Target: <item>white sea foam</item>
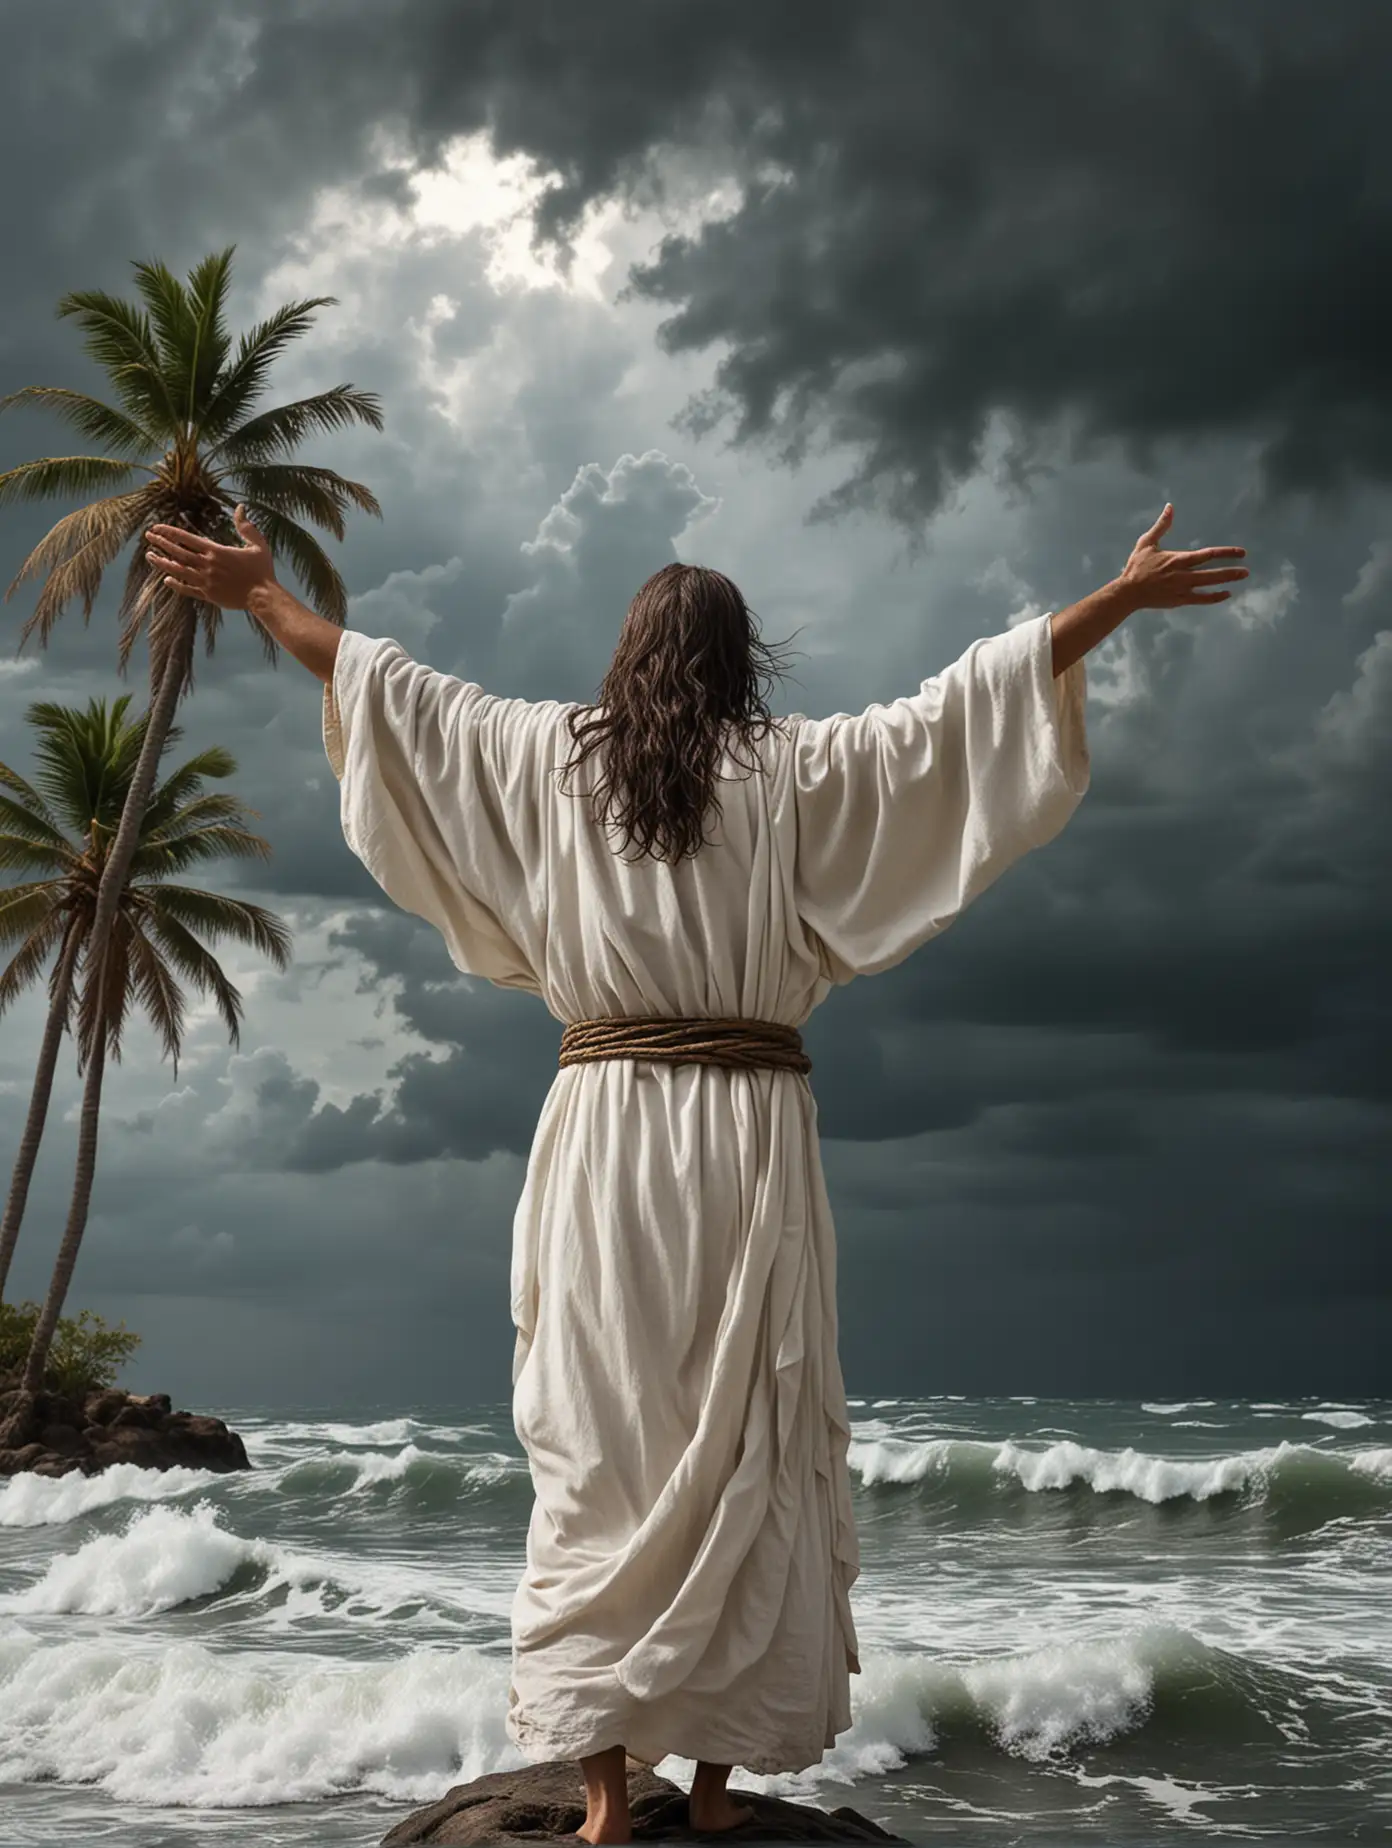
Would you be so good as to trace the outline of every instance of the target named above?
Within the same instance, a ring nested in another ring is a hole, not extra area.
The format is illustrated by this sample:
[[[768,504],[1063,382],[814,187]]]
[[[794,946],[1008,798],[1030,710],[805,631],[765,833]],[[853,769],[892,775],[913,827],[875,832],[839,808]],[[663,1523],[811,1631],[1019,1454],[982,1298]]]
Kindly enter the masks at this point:
[[[404,1443],[428,1429],[410,1415],[360,1424],[344,1421],[272,1421],[258,1427],[252,1425],[242,1430],[249,1449],[254,1441],[282,1449],[289,1443],[302,1453],[305,1444],[330,1444],[350,1448],[363,1445]],[[452,1434],[456,1434],[461,1427],[449,1427]]]
[[[1392,1481],[1392,1446],[1364,1450],[1353,1455],[1350,1460],[1352,1467],[1377,1479]]]
[[[316,1427],[316,1433],[328,1441],[344,1445],[407,1443],[416,1427],[411,1418],[399,1418],[361,1425],[331,1423]]]
[[[218,1527],[214,1508],[202,1502],[187,1512],[163,1506],[149,1507],[122,1533],[96,1535],[73,1552],[56,1558],[36,1583],[0,1601],[0,1608],[15,1613],[78,1613],[135,1616],[166,1610],[217,1591],[246,1560],[269,1561],[278,1550],[260,1541],[248,1542]]]
[[[258,1569],[256,1596],[267,1603],[275,1593],[278,1607],[262,1616],[266,1627],[283,1630],[301,1617],[324,1614],[331,1598],[337,1617],[374,1623],[403,1604],[423,1597],[420,1580],[405,1567],[364,1562],[354,1564],[257,1539],[247,1540],[218,1526],[218,1511],[205,1501],[186,1511],[158,1504],[140,1511],[121,1533],[95,1535],[74,1551],[55,1558],[35,1584],[0,1599],[0,1611],[16,1614],[82,1614],[141,1618],[219,1593],[247,1565]]]
[[[1188,1460],[1154,1456],[1128,1447],[1114,1453],[1069,1441],[1053,1445],[1043,1452],[1029,1451],[1010,1441],[1001,1446],[994,1459],[996,1471],[1015,1476],[1027,1490],[1060,1489],[1081,1481],[1100,1493],[1122,1491],[1154,1504],[1185,1495],[1199,1500],[1245,1488],[1274,1452],[1242,1453],[1225,1457]]]
[[[382,1452],[357,1453],[349,1459],[331,1459],[335,1461],[350,1461],[357,1465],[357,1476],[347,1492],[354,1493],[377,1482],[403,1480],[415,1464],[438,1466],[451,1471],[458,1470],[467,1481],[489,1484],[527,1473],[526,1458],[513,1457],[501,1452],[465,1459],[443,1456],[439,1453],[422,1450],[413,1443],[408,1443],[393,1456]]]
[[[63,1524],[87,1512],[124,1500],[165,1501],[199,1490],[220,1479],[215,1472],[180,1467],[159,1472],[137,1464],[118,1463],[90,1477],[76,1470],[59,1477],[41,1477],[25,1471],[0,1484],[0,1527],[30,1527]]]
[[[357,1467],[357,1474],[349,1492],[355,1492],[373,1483],[384,1481],[399,1481],[405,1476],[412,1464],[430,1455],[408,1441],[395,1456],[376,1451],[355,1455],[351,1460]]]
[[[117,1801],[213,1808],[299,1802],[359,1790],[410,1801],[434,1800],[448,1785],[521,1762],[503,1734],[509,1661],[468,1646],[416,1651],[388,1662],[350,1664],[226,1655],[190,1641],[154,1650],[91,1642],[41,1643],[17,1629],[0,1630],[0,1782],[48,1778],[95,1783]]]
[[[1211,1654],[1197,1639],[1173,1625],[1149,1624],[1108,1637],[1064,1642],[1027,1652],[956,1664],[916,1654],[862,1652],[863,1673],[852,1681],[853,1724],[826,1753],[820,1764],[801,1773],[760,1777],[736,1770],[730,1786],[795,1797],[828,1782],[847,1783],[900,1770],[912,1754],[933,1753],[944,1728],[981,1730],[1010,1755],[1039,1763],[1078,1744],[1103,1742],[1138,1728],[1149,1717],[1158,1683],[1169,1669]],[[689,1760],[672,1758],[658,1769],[682,1782],[694,1768]]]
[[[92,1614],[136,1617],[205,1597],[225,1584],[243,1561],[272,1552],[259,1541],[247,1541],[222,1530],[210,1505],[202,1501],[187,1514],[178,1508],[149,1508],[122,1534],[101,1534],[51,1563],[40,1582],[8,1597],[0,1607],[10,1611],[85,1611]]]
[[[1085,1485],[1098,1493],[1124,1493],[1156,1505],[1184,1496],[1199,1501],[1242,1491],[1265,1491],[1276,1477],[1313,1472],[1318,1480],[1333,1480],[1341,1470],[1352,1469],[1382,1479],[1384,1450],[1341,1453],[1288,1442],[1220,1456],[1173,1458],[1133,1449],[1103,1450],[1067,1438],[1037,1449],[1017,1443],[944,1438],[913,1439],[879,1436],[851,1441],[847,1461],[864,1483],[914,1484],[934,1480],[1010,1479],[1030,1493]]]
[[[1038,1760],[1081,1742],[1103,1742],[1136,1727],[1148,1713],[1153,1694],[1155,1667],[1146,1632],[1119,1638],[1044,1647],[1030,1654],[970,1665],[961,1671],[962,1684],[979,1712],[986,1716],[997,1739],[1011,1753]]]
[[[947,1439],[912,1440],[885,1436],[851,1441],[848,1450],[848,1464],[868,1484],[880,1482],[907,1483],[918,1482],[934,1474],[945,1474],[951,1463],[954,1450],[978,1449],[986,1452],[994,1447],[969,1440]]]
[[[357,1790],[413,1801],[433,1800],[447,1786],[522,1762],[504,1733],[509,1658],[470,1646],[416,1650],[386,1662],[332,1664],[299,1656],[232,1656],[190,1640],[167,1646],[39,1641],[17,1625],[0,1626],[0,1782],[49,1778],[96,1783],[116,1801],[210,1808],[303,1801]],[[1065,1643],[1023,1654],[956,1665],[920,1655],[869,1653],[852,1685],[853,1723],[815,1768],[799,1775],[761,1778],[738,1772],[732,1782],[746,1788],[789,1791],[883,1774],[936,1747],[941,1723],[980,1726],[1011,1754],[1038,1761],[1076,1742],[1110,1739],[1143,1723],[1163,1664],[1199,1646],[1183,1633],[1154,1626],[1111,1638]],[[660,1769],[676,1776],[688,1762],[671,1756]]]
[[[1308,1421],[1316,1422],[1337,1428],[1352,1428],[1369,1425],[1375,1422],[1373,1418],[1361,1412],[1348,1409],[1322,1409],[1303,1413],[1302,1418]]]

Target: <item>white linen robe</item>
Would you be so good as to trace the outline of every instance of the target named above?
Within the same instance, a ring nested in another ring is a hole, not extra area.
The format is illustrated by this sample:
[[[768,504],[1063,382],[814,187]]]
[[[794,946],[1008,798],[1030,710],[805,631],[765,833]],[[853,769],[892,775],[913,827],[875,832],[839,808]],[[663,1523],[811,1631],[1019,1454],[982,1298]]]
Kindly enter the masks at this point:
[[[619,1742],[651,1764],[672,1753],[776,1773],[810,1767],[850,1724],[849,1674],[860,1670],[849,1592],[860,1568],[846,1460],[850,1431],[837,1345],[836,1251],[810,1081],[797,1073],[618,1060],[558,1068],[542,1108],[515,1217],[511,1269],[513,1419],[535,1486],[524,1573],[514,1600],[507,1736],[527,1759],[576,1758]],[[392,901],[435,926],[460,971],[539,996],[559,1022],[610,1015],[740,1016],[800,1025],[834,985],[893,967],[946,926],[1018,857],[1058,835],[1089,785],[1083,662],[1052,678],[1050,613],[971,644],[954,664],[906,697],[818,720],[797,715],[764,742],[761,770],[718,783],[723,813],[694,861],[624,860],[591,814],[594,759],[563,792],[554,771],[572,750],[564,703],[504,698],[414,661],[395,640],[345,632],[324,701],[323,731],[348,843]]]

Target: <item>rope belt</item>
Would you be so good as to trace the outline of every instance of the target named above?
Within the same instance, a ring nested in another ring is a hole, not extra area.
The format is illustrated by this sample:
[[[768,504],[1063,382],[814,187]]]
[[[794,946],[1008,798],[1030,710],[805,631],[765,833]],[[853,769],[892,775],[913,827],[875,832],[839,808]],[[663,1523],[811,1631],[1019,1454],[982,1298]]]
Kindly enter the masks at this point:
[[[770,1068],[809,1073],[813,1063],[803,1050],[799,1029],[778,1023],[736,1018],[652,1016],[619,1016],[567,1023],[562,1034],[559,1066],[616,1058],[675,1063],[701,1063],[741,1069]]]

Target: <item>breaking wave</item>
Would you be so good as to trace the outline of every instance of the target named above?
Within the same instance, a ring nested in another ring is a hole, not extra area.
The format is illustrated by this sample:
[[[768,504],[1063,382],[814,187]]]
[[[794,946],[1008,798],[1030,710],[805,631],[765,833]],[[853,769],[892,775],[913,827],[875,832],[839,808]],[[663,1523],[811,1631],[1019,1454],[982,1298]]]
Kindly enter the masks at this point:
[[[426,1611],[432,1619],[467,1619],[467,1612],[451,1611],[437,1584],[405,1567],[241,1537],[219,1525],[219,1510],[205,1501],[188,1510],[156,1504],[137,1512],[123,1532],[98,1534],[52,1561],[34,1584],[0,1599],[0,1616],[81,1615],[139,1619],[182,1608],[218,1605],[228,1617],[240,1614],[274,1630],[298,1621],[328,1616],[373,1627],[389,1617],[395,1627]]]
[[[120,1801],[214,1808],[291,1802],[356,1791],[423,1802],[448,1785],[520,1762],[502,1731],[509,1669],[506,1651],[417,1649],[389,1660],[334,1665],[283,1658],[258,1663],[188,1641],[146,1650],[88,1641],[54,1644],[0,1626],[0,1780],[95,1782]],[[1320,1711],[1321,1693],[1295,1672],[1256,1666],[1174,1627],[1150,1624],[1127,1632],[957,1665],[916,1654],[867,1654],[853,1685],[853,1724],[816,1768],[795,1777],[739,1778],[741,1784],[772,1789],[881,1775],[921,1755],[946,1755],[960,1739],[1038,1763],[1145,1728],[1165,1739],[1187,1736],[1296,1745],[1339,1724],[1339,1715]]]
[[[1066,1440],[1033,1449],[1017,1443],[945,1438],[916,1440],[885,1437],[851,1441],[849,1465],[865,1485],[904,1484],[971,1502],[1007,1494],[1068,1491],[1129,1498],[1156,1506],[1183,1500],[1200,1503],[1230,1498],[1319,1521],[1392,1509],[1392,1446],[1339,1452],[1286,1442],[1218,1457],[1176,1458],[1131,1449],[1105,1450]]]

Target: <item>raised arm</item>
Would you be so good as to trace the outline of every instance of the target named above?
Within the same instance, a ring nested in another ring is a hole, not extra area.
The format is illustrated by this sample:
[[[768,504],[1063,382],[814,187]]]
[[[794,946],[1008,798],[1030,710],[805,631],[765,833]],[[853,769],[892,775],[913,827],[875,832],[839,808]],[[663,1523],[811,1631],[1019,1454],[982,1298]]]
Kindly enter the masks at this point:
[[[1168,503],[1156,523],[1137,542],[1121,576],[1052,617],[1052,672],[1056,678],[1100,643],[1130,615],[1144,608],[1168,608],[1219,601],[1231,596],[1229,591],[1203,588],[1248,577],[1247,568],[1200,569],[1214,558],[1245,557],[1245,549],[1237,546],[1210,547],[1188,552],[1160,552],[1159,540],[1173,519],[1173,507]]]
[[[166,580],[220,608],[245,609],[269,634],[323,683],[330,684],[343,630],[308,608],[277,581],[268,543],[239,505],[233,517],[242,545],[225,546],[176,526],[160,524],[149,528],[147,559],[166,573]]]

